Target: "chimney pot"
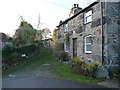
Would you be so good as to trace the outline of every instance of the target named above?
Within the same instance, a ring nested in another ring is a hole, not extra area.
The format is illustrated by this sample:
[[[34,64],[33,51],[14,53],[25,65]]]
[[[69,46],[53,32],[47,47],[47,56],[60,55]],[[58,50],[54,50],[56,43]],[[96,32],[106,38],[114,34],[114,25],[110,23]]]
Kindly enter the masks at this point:
[[[77,4],[77,7],[79,7],[79,4]]]
[[[76,4],[74,4],[74,8],[76,8]]]

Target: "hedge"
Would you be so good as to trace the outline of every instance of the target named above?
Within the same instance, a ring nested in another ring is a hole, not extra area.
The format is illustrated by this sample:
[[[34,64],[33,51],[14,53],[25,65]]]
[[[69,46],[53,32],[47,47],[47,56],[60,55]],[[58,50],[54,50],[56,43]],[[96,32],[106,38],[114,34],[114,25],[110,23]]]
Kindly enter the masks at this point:
[[[2,60],[3,68],[7,68],[3,66],[5,65],[6,66],[10,66],[14,64],[20,62],[18,61],[23,59],[22,54],[26,54],[27,58],[28,58],[38,55],[39,49],[39,45],[35,44],[30,44],[32,45],[20,46],[22,47],[17,47],[6,45],[6,46],[2,48]]]

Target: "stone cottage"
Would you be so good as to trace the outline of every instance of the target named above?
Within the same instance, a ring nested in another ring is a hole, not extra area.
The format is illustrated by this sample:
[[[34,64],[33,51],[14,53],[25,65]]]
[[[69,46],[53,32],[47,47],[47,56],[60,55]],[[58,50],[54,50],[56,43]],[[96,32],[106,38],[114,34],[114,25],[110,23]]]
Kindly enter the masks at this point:
[[[120,45],[119,41],[120,37],[120,1],[118,2],[105,2],[97,1],[95,2],[94,2],[84,9],[80,8],[78,4],[74,4],[72,9],[74,14],[75,15],[73,15],[64,21],[61,21],[57,27],[58,27],[58,41],[63,42],[64,44],[64,51],[70,53],[68,54],[72,57],[77,57],[86,62],[86,63],[97,62],[98,62],[102,64],[108,64],[106,65],[118,63],[119,60],[120,62]]]

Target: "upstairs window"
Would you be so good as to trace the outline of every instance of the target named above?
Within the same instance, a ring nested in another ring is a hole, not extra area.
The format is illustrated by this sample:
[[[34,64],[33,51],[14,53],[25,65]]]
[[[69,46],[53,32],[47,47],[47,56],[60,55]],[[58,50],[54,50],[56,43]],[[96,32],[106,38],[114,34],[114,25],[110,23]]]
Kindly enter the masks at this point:
[[[86,24],[92,21],[92,10],[90,10],[84,13],[84,24]]]
[[[84,49],[85,53],[92,53],[92,36],[90,34],[88,37],[87,35],[84,39]]]
[[[68,30],[68,24],[64,24],[64,32],[67,32]]]

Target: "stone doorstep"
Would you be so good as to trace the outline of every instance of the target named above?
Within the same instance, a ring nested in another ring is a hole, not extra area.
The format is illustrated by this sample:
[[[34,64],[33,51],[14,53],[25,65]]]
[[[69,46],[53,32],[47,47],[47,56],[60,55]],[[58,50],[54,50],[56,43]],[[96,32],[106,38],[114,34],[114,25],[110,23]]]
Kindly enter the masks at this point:
[[[119,84],[117,80],[107,80],[99,83],[97,84],[110,88],[120,88],[120,85],[119,87],[120,83]]]

